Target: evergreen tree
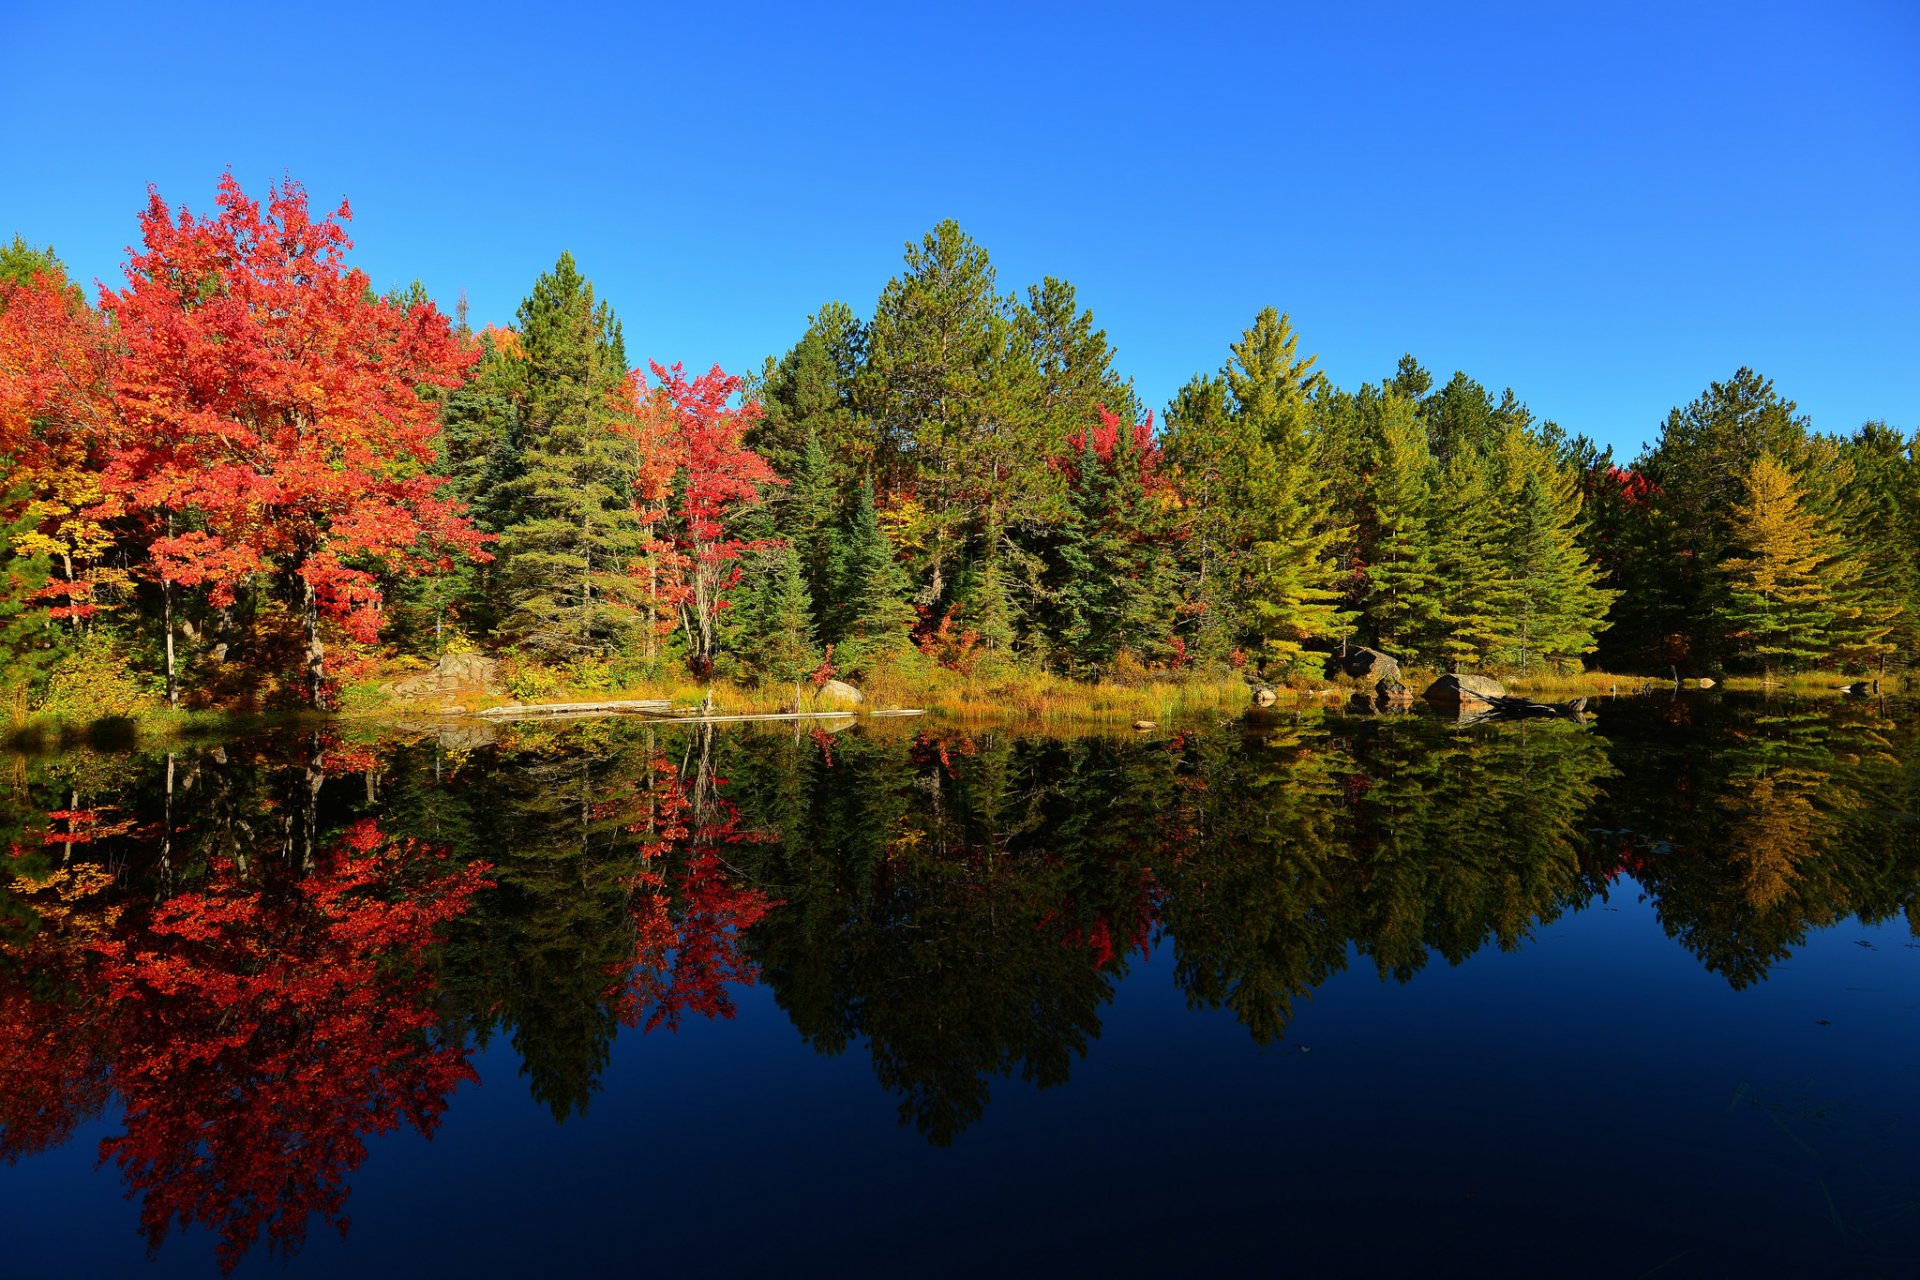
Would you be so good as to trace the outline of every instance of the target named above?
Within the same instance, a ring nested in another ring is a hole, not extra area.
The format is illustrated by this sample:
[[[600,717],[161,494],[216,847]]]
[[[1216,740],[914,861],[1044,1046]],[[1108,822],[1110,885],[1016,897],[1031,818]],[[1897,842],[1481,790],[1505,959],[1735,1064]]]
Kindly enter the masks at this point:
[[[1417,659],[1437,642],[1440,606],[1432,527],[1432,462],[1425,428],[1417,417],[1415,403],[1405,395],[1390,391],[1367,398],[1369,434],[1372,438],[1369,537],[1362,549],[1366,578],[1363,608],[1374,645],[1401,659]]]
[[[1841,497],[1844,538],[1835,540],[1843,555],[1851,561],[1849,589],[1843,599],[1850,621],[1837,629],[1835,656],[1842,662],[1865,669],[1879,669],[1893,656],[1913,653],[1920,644],[1920,564],[1913,551],[1920,542],[1920,468],[1915,465],[1909,440],[1883,422],[1868,422],[1844,445],[1841,460],[1845,476]]]
[[[1438,583],[1438,656],[1456,671],[1487,662],[1500,645],[1509,603],[1510,580],[1500,563],[1498,551],[1506,534],[1486,459],[1471,451],[1458,451],[1439,474],[1434,510],[1434,562]]]
[[[1264,443],[1255,439],[1251,425],[1233,414],[1226,382],[1222,377],[1196,376],[1181,388],[1167,411],[1166,455],[1186,503],[1189,533],[1182,550],[1182,570],[1190,632],[1189,652],[1201,662],[1222,663],[1242,638],[1241,564],[1256,507],[1254,462],[1264,454]]]
[[[1310,371],[1316,357],[1297,358],[1298,339],[1287,318],[1268,306],[1231,349],[1232,356],[1222,371],[1235,416],[1252,429],[1249,434],[1259,442],[1246,459],[1250,523],[1238,589],[1244,594],[1247,635],[1281,671],[1297,662],[1308,643],[1347,634],[1351,618],[1339,610],[1338,571],[1331,550],[1336,532],[1309,429],[1309,395],[1318,376]]]
[[[640,624],[636,583],[626,574],[629,561],[641,551],[646,536],[634,507],[632,489],[640,464],[632,439],[615,430],[612,397],[627,373],[619,324],[564,252],[553,271],[542,276],[519,310],[519,338],[527,368],[523,412],[527,439],[519,476],[508,484],[511,520],[499,544],[507,611],[502,628],[513,640],[550,657],[611,651]]]
[[[1506,535],[1498,547],[1511,610],[1506,629],[1505,662],[1525,673],[1544,659],[1580,657],[1591,651],[1614,593],[1597,586],[1598,572],[1580,542],[1580,494],[1574,477],[1543,444],[1528,438],[1518,426],[1510,426],[1502,449],[1508,473]]]
[[[812,317],[800,341],[777,362],[770,361],[754,390],[765,412],[747,438],[747,445],[766,458],[783,477],[795,478],[810,439],[818,444],[831,468],[831,483],[837,490],[851,489],[855,477],[869,472],[874,464],[876,443],[872,429],[855,412],[854,399],[867,345],[867,329],[844,302],[831,302]]]
[[[798,554],[790,543],[750,555],[751,564],[736,592],[737,636],[734,651],[747,668],[764,680],[775,683],[797,683],[818,665],[819,653],[814,638],[811,601]]]
[[[1014,323],[1037,377],[1037,412],[1043,437],[1058,440],[1097,421],[1102,407],[1129,424],[1140,419],[1141,413],[1131,380],[1122,378],[1113,368],[1114,353],[1103,330],[1096,329],[1091,310],[1079,310],[1074,285],[1048,276],[1038,285],[1028,287],[1025,304],[1014,311]]]
[[[1731,512],[1744,495],[1754,464],[1765,454],[1797,469],[1807,448],[1808,424],[1793,402],[1778,395],[1772,381],[1743,366],[1725,383],[1716,382],[1687,406],[1670,411],[1659,440],[1638,464],[1657,494],[1658,517],[1672,546],[1671,581],[1663,593],[1671,606],[1652,621],[1666,648],[1684,647],[1695,654],[1709,653],[1721,629],[1712,615],[1711,570],[1729,555],[1733,539]]]
[[[1047,464],[1053,442],[1038,411],[1038,372],[996,283],[996,275],[985,251],[949,219],[906,250],[906,270],[887,284],[878,302],[855,402],[879,432],[880,476],[889,492],[913,494],[917,561],[927,580],[919,599],[936,609],[944,604],[953,579],[987,527],[1042,529],[1058,511],[1059,482]]]
[[[1065,666],[1078,673],[1104,672],[1124,649],[1139,657],[1158,658],[1171,631],[1173,606],[1170,556],[1151,516],[1151,501],[1143,481],[1141,452],[1130,430],[1113,430],[1111,446],[1104,449],[1105,436],[1090,430],[1080,433],[1069,495],[1071,513],[1057,546],[1057,637]]]
[[[1744,495],[1733,505],[1729,523],[1733,552],[1718,565],[1722,601],[1720,616],[1736,649],[1756,658],[1769,677],[1776,668],[1805,666],[1825,655],[1836,608],[1825,578],[1832,561],[1830,549],[1790,469],[1770,455],[1763,454],[1750,466]]]
[[[841,547],[837,637],[841,646],[835,653],[841,666],[854,667],[906,648],[917,615],[908,599],[909,585],[906,574],[878,521],[871,484],[863,482]]]
[[[764,509],[773,519],[768,535],[785,539],[792,547],[809,596],[817,609],[823,607],[835,589],[834,568],[839,546],[838,489],[834,477],[835,467],[818,433],[810,426],[787,474],[789,484],[773,492]]]

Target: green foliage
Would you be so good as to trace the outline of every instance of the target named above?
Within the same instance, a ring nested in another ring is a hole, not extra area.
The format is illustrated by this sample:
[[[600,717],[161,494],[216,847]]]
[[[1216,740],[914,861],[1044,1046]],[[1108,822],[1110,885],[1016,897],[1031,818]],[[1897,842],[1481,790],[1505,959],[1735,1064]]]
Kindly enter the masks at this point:
[[[835,663],[852,670],[910,646],[909,634],[917,616],[908,598],[909,587],[906,573],[878,522],[871,484],[863,482],[842,543],[837,576],[839,582],[836,636],[839,643]]]
[[[784,543],[769,550],[749,553],[733,611],[736,639],[731,646],[733,654],[760,678],[775,683],[797,683],[818,665],[820,654],[813,635],[812,603],[798,554],[792,545]]]
[[[646,535],[634,506],[632,487],[641,463],[635,442],[615,429],[610,400],[627,373],[620,326],[566,253],[553,270],[540,278],[519,310],[519,344],[523,353],[525,445],[517,459],[499,462],[502,473],[519,472],[504,482],[506,525],[499,544],[504,633],[511,641],[550,658],[613,652],[642,627],[638,585],[627,572],[630,561],[642,551]]]

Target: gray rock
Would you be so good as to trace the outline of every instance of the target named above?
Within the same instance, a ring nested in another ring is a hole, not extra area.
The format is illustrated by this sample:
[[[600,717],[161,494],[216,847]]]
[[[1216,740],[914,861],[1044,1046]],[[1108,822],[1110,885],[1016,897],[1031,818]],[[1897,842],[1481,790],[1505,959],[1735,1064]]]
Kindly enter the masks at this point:
[[[1329,660],[1328,675],[1343,674],[1356,680],[1397,679],[1400,673],[1398,662],[1391,656],[1372,648],[1362,647],[1350,651],[1343,657],[1336,655]]]
[[[1471,674],[1447,674],[1434,681],[1424,692],[1423,696],[1430,704],[1449,709],[1491,706],[1494,700],[1507,696],[1503,684],[1490,677]]]
[[[1277,700],[1277,693],[1272,687],[1261,687],[1254,690],[1252,696],[1253,704],[1257,707],[1266,708],[1274,706]]]

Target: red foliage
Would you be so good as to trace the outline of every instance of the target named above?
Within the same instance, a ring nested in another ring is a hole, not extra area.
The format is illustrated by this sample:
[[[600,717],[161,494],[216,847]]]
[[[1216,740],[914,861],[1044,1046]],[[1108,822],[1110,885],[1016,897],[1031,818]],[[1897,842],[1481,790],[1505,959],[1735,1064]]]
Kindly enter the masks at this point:
[[[646,815],[629,828],[641,837],[647,866],[632,886],[636,949],[622,973],[615,1001],[625,1025],[675,1030],[687,1012],[711,1018],[735,1016],[728,985],[754,985],[759,969],[743,950],[744,934],[778,904],[758,888],[737,884],[721,852],[726,846],[758,837],[738,830],[739,814],[730,802],[708,793],[697,806],[675,767],[662,756],[651,769],[653,783],[642,798]],[[709,779],[711,788],[723,785],[720,779]]]
[[[366,1155],[365,1136],[409,1124],[425,1134],[434,1128],[454,1085],[474,1077],[462,1047],[435,1041],[423,953],[484,883],[484,866],[453,867],[436,851],[412,841],[387,841],[370,819],[354,824],[295,884],[277,890],[251,882],[233,863],[216,863],[203,888],[162,901],[140,931],[99,944],[103,984],[118,1024],[113,1080],[124,1101],[126,1132],[101,1144],[143,1200],[143,1231],[156,1249],[174,1224],[204,1224],[218,1233],[222,1267],[233,1267],[262,1233],[283,1254],[296,1249],[316,1212],[344,1232],[348,1177]]]
[[[1103,404],[1098,407],[1100,424],[1090,430],[1093,452],[1103,465],[1111,465],[1124,439],[1127,453],[1136,459],[1143,487],[1150,493],[1156,493],[1172,484],[1171,477],[1162,471],[1163,455],[1154,430],[1154,419],[1151,410],[1143,422],[1126,425]],[[1079,479],[1079,458],[1087,446],[1089,432],[1077,431],[1068,434],[1066,454],[1052,460],[1052,465],[1074,482]]]
[[[922,621],[912,637],[919,650],[939,665],[965,675],[970,675],[982,656],[980,635],[976,629],[969,627],[956,627],[956,618],[960,606],[956,603],[950,606],[935,625],[930,607],[918,606]]]
[[[157,576],[186,587],[209,586],[213,604],[225,606],[248,575],[271,572],[317,597],[318,608],[363,643],[377,634],[382,598],[374,570],[420,571],[445,564],[450,552],[483,560],[482,540],[430,471],[436,456],[437,410],[420,389],[456,387],[478,354],[457,342],[445,317],[428,303],[405,310],[371,296],[365,273],[344,268],[348,206],[314,220],[304,190],[292,181],[271,191],[265,211],[228,175],[221,181],[217,218],[172,213],[156,192],[141,217],[143,246],[128,263],[126,288],[101,297],[126,348],[113,380],[120,416],[105,476],[111,502],[141,519]]]

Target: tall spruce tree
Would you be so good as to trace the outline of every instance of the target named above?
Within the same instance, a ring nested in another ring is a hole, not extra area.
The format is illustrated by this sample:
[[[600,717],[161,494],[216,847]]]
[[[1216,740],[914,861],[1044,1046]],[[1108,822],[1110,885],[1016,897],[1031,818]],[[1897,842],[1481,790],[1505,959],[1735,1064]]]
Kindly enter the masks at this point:
[[[1510,425],[1500,447],[1505,476],[1505,535],[1496,550],[1507,583],[1508,614],[1500,660],[1526,674],[1544,661],[1577,659],[1592,651],[1614,593],[1598,586],[1598,571],[1581,543],[1580,494],[1575,476],[1545,443],[1529,437],[1519,425]]]
[[[855,669],[907,648],[917,616],[908,596],[910,588],[906,573],[878,520],[871,483],[862,481],[841,547],[835,637],[839,645],[835,657],[839,665]]]
[[[1331,551],[1336,532],[1310,429],[1309,398],[1318,375],[1311,372],[1316,356],[1299,357],[1289,318],[1267,307],[1231,349],[1231,357],[1222,371],[1234,412],[1262,445],[1247,461],[1254,503],[1240,582],[1249,637],[1277,669],[1284,670],[1298,662],[1308,643],[1347,634],[1351,619],[1339,609],[1338,570]]]
[[[519,462],[520,474],[506,485],[505,527],[499,546],[505,611],[501,629],[515,642],[554,658],[612,651],[641,623],[637,586],[626,570],[646,539],[631,493],[640,465],[633,439],[616,430],[611,399],[627,374],[619,323],[579,271],[571,255],[563,253],[552,271],[541,276],[518,311],[518,339],[525,364],[523,406],[526,440]]]
[[[857,477],[872,470],[877,445],[872,428],[855,411],[855,393],[867,346],[867,328],[844,302],[830,302],[809,319],[808,327],[795,347],[767,367],[752,390],[763,406],[763,414],[745,441],[784,477],[793,478],[810,439],[817,442],[830,466],[833,486],[849,490]]]
[[[735,592],[733,653],[754,676],[771,683],[797,683],[820,661],[812,620],[812,603],[798,554],[792,544],[784,543],[764,551],[749,553],[742,580]]]

